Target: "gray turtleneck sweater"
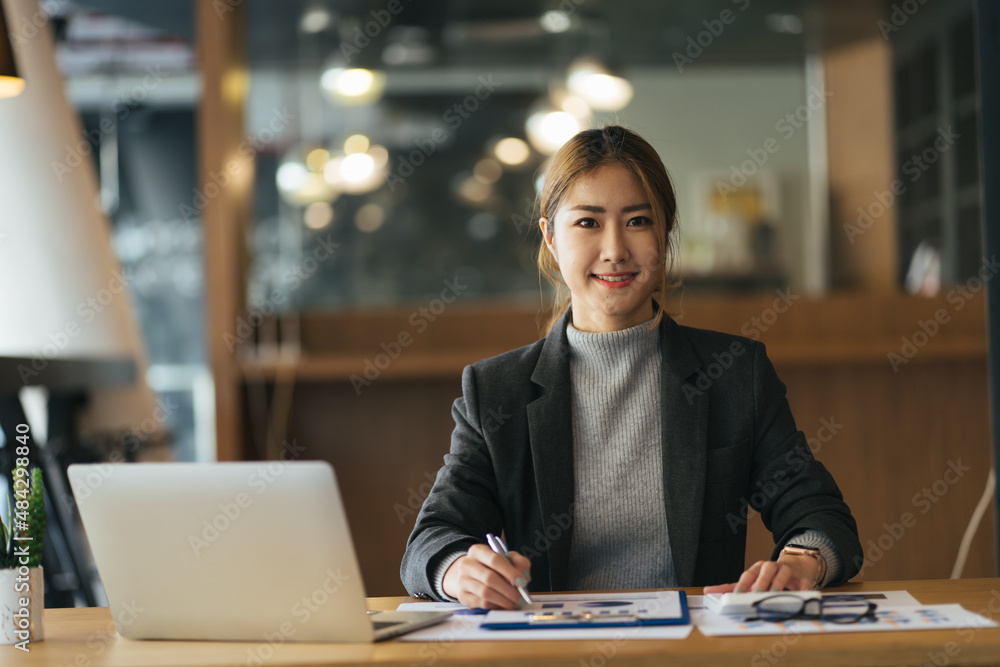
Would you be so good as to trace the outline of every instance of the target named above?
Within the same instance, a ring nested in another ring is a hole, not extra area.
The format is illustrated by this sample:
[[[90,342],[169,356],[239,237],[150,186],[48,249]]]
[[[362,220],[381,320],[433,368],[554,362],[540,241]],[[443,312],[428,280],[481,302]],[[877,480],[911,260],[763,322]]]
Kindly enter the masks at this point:
[[[649,322],[622,330],[603,333],[582,332],[569,323],[566,330],[570,350],[571,404],[574,459],[575,495],[574,524],[570,556],[569,588],[579,590],[608,590],[676,586],[663,498],[660,391],[661,364],[658,328],[648,329]]]

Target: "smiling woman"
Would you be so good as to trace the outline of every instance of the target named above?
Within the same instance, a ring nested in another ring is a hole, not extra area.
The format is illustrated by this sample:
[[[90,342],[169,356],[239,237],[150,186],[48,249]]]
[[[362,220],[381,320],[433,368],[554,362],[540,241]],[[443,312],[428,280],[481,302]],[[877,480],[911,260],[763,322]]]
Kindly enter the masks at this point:
[[[858,571],[861,555],[856,523],[830,473],[814,458],[802,432],[796,429],[782,384],[759,341],[678,325],[658,304],[670,287],[671,239],[676,223],[675,191],[660,158],[645,140],[627,129],[612,126],[578,133],[553,156],[540,199],[539,269],[562,291],[545,339],[465,368],[462,397],[454,402],[452,447],[417,518],[402,564],[402,580],[411,594],[457,600],[470,607],[507,608],[523,606],[521,587],[532,591],[621,589],[707,586],[706,592],[806,589],[844,582]],[[728,520],[746,514],[748,499],[774,537],[772,557],[745,568],[746,524]],[[502,533],[514,550],[504,558],[482,543],[485,535]],[[499,407],[509,419],[488,426],[486,416]],[[698,385],[707,372],[712,382]]]
[[[676,221],[676,203],[673,186],[657,153],[646,141],[626,141],[626,130],[617,126],[578,133],[552,160],[541,196],[540,221],[545,247],[539,250],[538,267],[556,288],[557,304],[548,331],[572,301],[575,325],[586,331],[614,331],[651,319],[654,315],[651,297],[655,292],[661,301],[671,285],[668,281],[670,260],[674,257],[670,244]]]

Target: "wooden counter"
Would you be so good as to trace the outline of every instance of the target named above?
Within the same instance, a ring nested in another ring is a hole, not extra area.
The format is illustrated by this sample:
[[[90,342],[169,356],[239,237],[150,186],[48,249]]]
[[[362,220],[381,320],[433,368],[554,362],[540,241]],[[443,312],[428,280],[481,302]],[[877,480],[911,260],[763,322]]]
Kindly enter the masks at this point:
[[[46,641],[30,645],[31,651],[25,654],[10,646],[0,646],[0,664],[22,667],[53,666],[98,667],[161,667],[167,665],[224,666],[249,664],[284,665],[450,665],[578,667],[677,665],[738,665],[795,667],[951,664],[983,665],[1000,663],[1000,628],[924,631],[898,631],[827,635],[732,637],[705,638],[696,628],[686,640],[613,640],[409,643],[396,640],[375,644],[265,643],[161,641],[127,641],[116,634],[107,608],[46,610]],[[845,586],[838,590],[850,591],[906,589],[923,604],[960,603],[967,609],[1000,620],[1000,579],[878,582]],[[409,598],[370,598],[369,607],[375,609],[392,609]],[[687,592],[700,595],[701,590],[693,588]]]

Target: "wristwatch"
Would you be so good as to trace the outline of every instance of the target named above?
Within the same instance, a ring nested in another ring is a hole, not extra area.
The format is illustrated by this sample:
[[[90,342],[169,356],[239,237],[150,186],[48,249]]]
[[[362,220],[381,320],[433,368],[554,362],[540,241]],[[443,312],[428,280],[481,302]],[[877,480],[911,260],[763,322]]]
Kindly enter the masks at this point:
[[[819,570],[816,578],[811,587],[815,590],[823,580],[826,574],[827,568],[827,564],[819,549],[812,547],[794,544],[788,544],[781,549],[781,554],[798,555],[808,556],[817,559],[819,566]]]

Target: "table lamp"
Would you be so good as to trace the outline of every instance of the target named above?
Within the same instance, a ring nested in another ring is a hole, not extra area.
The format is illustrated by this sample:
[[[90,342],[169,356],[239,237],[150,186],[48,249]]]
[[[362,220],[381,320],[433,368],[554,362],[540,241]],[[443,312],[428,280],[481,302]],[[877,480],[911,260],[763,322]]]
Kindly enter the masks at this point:
[[[90,144],[83,134],[79,119],[68,101],[57,66],[50,26],[44,25],[29,38],[18,41],[18,61],[26,79],[32,82],[20,96],[0,101],[0,279],[0,310],[4,315],[4,326],[0,327],[0,356],[28,359],[16,368],[17,378],[4,377],[1,383],[45,384],[39,380],[54,360],[130,359],[138,365],[138,383],[93,392],[91,413],[100,414],[109,428],[126,428],[154,414],[155,400],[143,377],[146,354],[129,304],[128,275],[124,275],[112,249],[109,224],[101,210]],[[10,25],[34,25],[41,13],[37,0],[4,0]]]
[[[47,491],[51,491],[50,522],[67,533],[65,558],[72,561],[82,589],[90,585],[73,540],[73,502],[59,464],[73,459],[65,451],[78,445],[81,433],[103,433],[114,442],[127,443],[127,433],[140,433],[147,442],[168,430],[145,378],[146,354],[131,308],[128,286],[130,276],[123,272],[113,252],[109,224],[100,207],[91,146],[66,95],[56,62],[51,26],[38,25],[43,14],[36,0],[1,0],[9,26],[32,26],[32,35],[13,39],[20,72],[30,83],[19,96],[0,100],[0,314],[0,423],[9,444],[16,424],[27,420],[21,399],[25,387],[40,386],[48,391],[48,412],[44,424],[32,423],[32,433],[42,455],[35,460],[43,468]],[[49,566],[46,562],[46,606],[72,606],[73,599],[49,601]],[[12,447],[0,448],[0,469],[10,468]],[[84,602],[94,604],[90,593]]]

